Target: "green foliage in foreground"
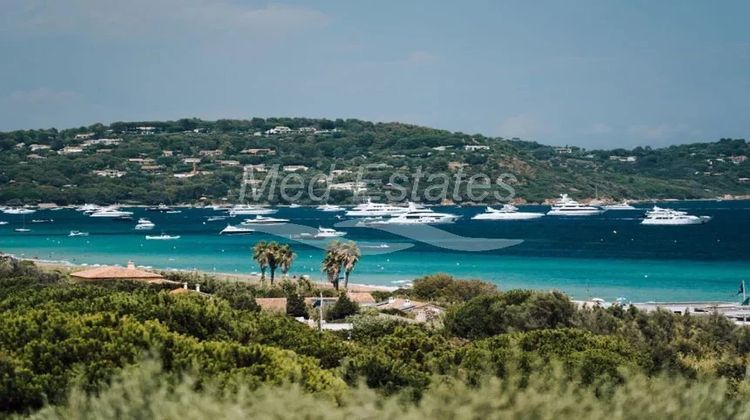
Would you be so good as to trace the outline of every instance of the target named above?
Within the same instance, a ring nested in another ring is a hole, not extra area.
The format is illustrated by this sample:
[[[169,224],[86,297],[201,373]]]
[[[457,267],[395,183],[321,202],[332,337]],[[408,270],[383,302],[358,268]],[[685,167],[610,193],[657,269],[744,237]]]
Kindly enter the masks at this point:
[[[577,383],[569,381],[561,371],[551,368],[526,378],[514,376],[486,381],[476,388],[456,381],[440,381],[425,392],[419,404],[399,396],[383,397],[364,387],[353,388],[335,399],[322,395],[310,394],[298,386],[264,386],[256,389],[242,388],[232,394],[221,393],[212,385],[196,392],[193,381],[183,380],[173,384],[152,362],[138,369],[130,369],[99,394],[93,396],[80,389],[75,389],[63,406],[46,408],[34,415],[34,419],[98,420],[119,419],[167,419],[182,420],[211,418],[232,419],[263,418],[348,419],[379,419],[388,418],[411,419],[545,419],[562,418],[618,420],[623,419],[724,419],[750,417],[750,401],[729,397],[726,381],[709,379],[699,381],[663,377],[649,378],[642,375],[632,375],[605,396],[598,395]]]
[[[164,287],[130,283],[74,284],[62,276],[38,272],[34,266],[0,258],[0,413],[35,414],[44,418],[204,418],[213,414],[221,418],[290,416],[380,418],[388,415],[411,418],[522,417],[662,418],[683,416],[721,418],[746,416],[750,385],[747,375],[750,333],[719,316],[695,317],[659,312],[648,314],[622,308],[578,310],[561,294],[523,291],[500,292],[488,289],[473,297],[464,296],[451,306],[441,328],[429,328],[403,319],[362,313],[350,318],[355,328],[348,334],[321,333],[282,314],[260,313],[252,298],[258,290],[201,278],[200,282],[214,295],[170,294]],[[454,296],[452,281],[438,280],[450,286],[436,296]],[[158,375],[150,361],[160,366]]]

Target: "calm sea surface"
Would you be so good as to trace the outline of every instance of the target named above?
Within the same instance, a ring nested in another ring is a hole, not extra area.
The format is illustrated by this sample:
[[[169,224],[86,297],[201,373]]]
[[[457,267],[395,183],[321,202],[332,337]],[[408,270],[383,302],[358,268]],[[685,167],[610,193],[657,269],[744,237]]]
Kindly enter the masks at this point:
[[[643,226],[639,224],[647,205],[638,211],[609,211],[601,216],[575,218],[547,217],[531,221],[473,221],[469,219],[483,208],[438,207],[433,209],[463,215],[457,223],[438,227],[465,238],[499,238],[524,240],[520,245],[492,251],[478,252],[450,251],[399,235],[361,227],[337,228],[347,232],[346,239],[357,240],[365,254],[353,273],[352,282],[395,286],[425,274],[444,272],[464,278],[478,278],[495,282],[502,288],[559,289],[576,298],[600,297],[609,300],[622,296],[634,301],[673,300],[734,300],[740,280],[750,280],[750,202],[746,201],[705,202],[673,202],[662,206],[688,211],[692,214],[713,216],[713,220],[705,225],[669,227]],[[146,266],[225,272],[251,273],[258,270],[250,257],[250,249],[257,240],[276,240],[290,242],[298,256],[292,272],[322,278],[319,268],[325,243],[291,240],[287,237],[260,233],[243,236],[219,236],[218,232],[229,222],[236,224],[248,216],[209,222],[208,216],[223,214],[209,209],[184,209],[179,214],[166,214],[134,209],[134,218],[147,217],[157,225],[152,231],[135,231],[135,222],[91,218],[73,210],[65,209],[58,211],[41,211],[25,216],[0,214],[0,220],[10,224],[0,226],[0,251],[25,257],[93,264],[125,264],[129,259]],[[309,208],[281,208],[274,217],[288,218],[299,225],[331,227],[342,220],[333,213],[325,213]],[[147,241],[144,236],[161,234],[181,235],[179,241]],[[67,237],[70,230],[90,232],[89,237]],[[548,207],[528,206],[521,210],[546,211]],[[13,229],[25,226],[31,232],[19,233]],[[51,223],[33,223],[41,219],[53,219]]]

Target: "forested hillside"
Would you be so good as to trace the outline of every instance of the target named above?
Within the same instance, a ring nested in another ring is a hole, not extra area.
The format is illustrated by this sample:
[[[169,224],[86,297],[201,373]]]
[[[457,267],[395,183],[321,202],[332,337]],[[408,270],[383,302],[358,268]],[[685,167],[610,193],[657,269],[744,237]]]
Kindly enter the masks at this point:
[[[170,293],[167,286],[130,282],[72,283],[64,274],[43,272],[30,264],[3,257],[0,263],[0,414],[35,413],[41,418],[285,418],[289,417],[322,418],[555,418],[560,416],[594,418],[748,418],[750,389],[746,369],[750,347],[750,333],[719,315],[697,317],[660,312],[649,314],[619,307],[578,310],[563,294],[494,290],[494,286],[436,276],[417,280],[413,289],[396,293],[449,306],[441,322],[419,324],[354,306],[359,313],[345,318],[354,324],[352,331],[320,332],[284,314],[260,312],[255,297],[315,295],[319,292],[302,283],[263,287],[198,278],[182,278],[192,287],[200,280],[204,293]]]
[[[750,147],[745,140],[723,139],[717,142],[688,144],[660,149],[638,148],[631,150],[585,150],[574,147],[553,147],[515,139],[492,138],[477,134],[465,134],[397,123],[375,123],[357,120],[331,120],[292,118],[207,121],[192,119],[163,122],[122,122],[63,130],[49,129],[0,133],[0,203],[12,205],[53,202],[61,205],[86,202],[107,203],[194,203],[200,201],[237,200],[243,165],[279,165],[280,171],[296,171],[306,180],[335,170],[331,183],[337,184],[330,195],[333,202],[351,202],[358,168],[368,164],[367,178],[381,180],[379,184],[367,184],[368,194],[376,194],[388,188],[389,177],[396,171],[412,175],[420,166],[423,172],[454,174],[462,170],[464,180],[476,174],[487,174],[493,181],[503,173],[513,174],[515,181],[506,180],[515,190],[515,198],[539,203],[566,191],[575,198],[647,199],[656,198],[688,199],[750,194]],[[423,190],[431,185],[423,179],[417,190]],[[281,202],[278,194],[267,201]],[[458,190],[462,192],[465,185],[460,181]],[[456,180],[451,177],[451,192]]]

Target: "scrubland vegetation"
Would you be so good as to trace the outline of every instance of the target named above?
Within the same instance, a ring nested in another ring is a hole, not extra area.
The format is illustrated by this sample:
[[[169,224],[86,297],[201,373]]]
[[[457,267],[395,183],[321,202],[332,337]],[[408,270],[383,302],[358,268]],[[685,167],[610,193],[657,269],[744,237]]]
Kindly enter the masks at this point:
[[[186,277],[179,280],[199,282],[210,297],[194,293],[170,294],[165,286],[124,282],[75,284],[63,275],[41,271],[31,264],[4,258],[0,263],[0,407],[2,414],[54,418],[352,418],[747,418],[750,413],[750,383],[747,378],[750,333],[719,316],[698,317],[659,312],[648,314],[620,307],[579,310],[563,294],[497,290],[481,282],[456,280],[442,274],[417,280],[413,289],[393,293],[441,303],[449,307],[441,323],[427,326],[376,315],[365,308],[348,318],[355,327],[347,332],[320,332],[283,314],[261,312],[253,298],[313,294],[312,285],[285,283],[263,287]]]

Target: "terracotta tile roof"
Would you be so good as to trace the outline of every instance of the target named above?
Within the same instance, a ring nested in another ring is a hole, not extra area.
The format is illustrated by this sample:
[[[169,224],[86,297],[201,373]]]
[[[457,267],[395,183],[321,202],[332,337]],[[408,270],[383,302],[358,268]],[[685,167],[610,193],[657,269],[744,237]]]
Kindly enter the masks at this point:
[[[102,280],[106,279],[111,280],[144,280],[150,282],[168,282],[161,275],[152,272],[136,269],[133,264],[129,264],[128,267],[108,266],[98,267],[86,270],[71,273],[72,277],[85,280]]]
[[[362,292],[350,292],[346,295],[348,295],[349,299],[359,304],[375,304],[376,301],[370,293]]]
[[[255,301],[260,306],[262,310],[276,312],[281,312],[286,313],[287,298],[256,298]]]

